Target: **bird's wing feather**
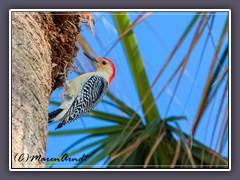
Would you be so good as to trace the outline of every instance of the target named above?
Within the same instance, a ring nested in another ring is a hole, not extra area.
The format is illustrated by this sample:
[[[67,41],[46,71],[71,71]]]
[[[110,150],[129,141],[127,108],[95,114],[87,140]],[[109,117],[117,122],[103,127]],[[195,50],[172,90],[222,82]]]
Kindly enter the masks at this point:
[[[73,102],[72,106],[70,108],[60,122],[56,129],[57,129],[68,123],[69,123],[76,119],[82,115],[87,113],[98,104],[106,93],[108,88],[108,84],[106,80],[105,79],[95,75],[89,78],[83,86],[81,90],[81,96],[77,96]]]

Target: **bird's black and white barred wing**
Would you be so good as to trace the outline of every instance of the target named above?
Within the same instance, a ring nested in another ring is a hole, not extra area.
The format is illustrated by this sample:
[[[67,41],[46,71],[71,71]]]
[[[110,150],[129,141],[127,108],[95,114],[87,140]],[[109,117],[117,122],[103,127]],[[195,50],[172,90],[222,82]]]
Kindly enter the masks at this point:
[[[81,116],[87,113],[98,104],[106,93],[108,88],[108,83],[104,78],[94,75],[89,78],[83,86],[82,89],[81,93],[75,99],[71,107],[64,116],[61,120],[59,124],[56,128],[56,129],[60,128],[66,124],[71,122]]]

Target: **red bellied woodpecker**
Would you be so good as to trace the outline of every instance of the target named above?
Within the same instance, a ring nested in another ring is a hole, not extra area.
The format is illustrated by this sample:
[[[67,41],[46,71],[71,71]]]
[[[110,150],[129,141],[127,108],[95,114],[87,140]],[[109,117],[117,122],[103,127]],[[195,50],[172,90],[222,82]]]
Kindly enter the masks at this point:
[[[115,75],[115,67],[113,63],[109,59],[105,58],[95,58],[85,53],[84,53],[92,62],[96,69],[96,72],[92,72],[86,73],[81,75],[69,82],[66,79],[66,85],[63,92],[63,101],[59,108],[53,112],[49,113],[49,122],[60,121],[56,129],[60,128],[66,124],[71,122],[83,115],[87,113],[92,109],[100,102],[107,91],[109,86]]]

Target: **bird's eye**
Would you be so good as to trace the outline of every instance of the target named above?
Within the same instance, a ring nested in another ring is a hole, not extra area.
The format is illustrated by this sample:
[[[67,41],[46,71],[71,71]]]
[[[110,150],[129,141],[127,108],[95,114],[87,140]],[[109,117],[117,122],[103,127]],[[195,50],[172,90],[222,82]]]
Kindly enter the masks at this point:
[[[108,63],[106,61],[102,61],[102,64],[105,65]]]

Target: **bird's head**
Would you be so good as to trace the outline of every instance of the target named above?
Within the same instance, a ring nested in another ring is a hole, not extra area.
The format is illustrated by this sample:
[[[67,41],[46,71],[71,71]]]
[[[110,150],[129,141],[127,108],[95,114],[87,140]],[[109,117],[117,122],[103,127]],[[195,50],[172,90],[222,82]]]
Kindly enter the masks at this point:
[[[115,67],[111,60],[110,60],[107,58],[102,58],[96,57],[96,58],[91,56],[84,52],[84,55],[88,57],[91,61],[95,67],[97,71],[99,71],[105,73],[106,73],[108,81],[109,85],[110,84],[115,75]]]

